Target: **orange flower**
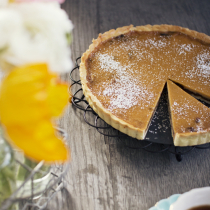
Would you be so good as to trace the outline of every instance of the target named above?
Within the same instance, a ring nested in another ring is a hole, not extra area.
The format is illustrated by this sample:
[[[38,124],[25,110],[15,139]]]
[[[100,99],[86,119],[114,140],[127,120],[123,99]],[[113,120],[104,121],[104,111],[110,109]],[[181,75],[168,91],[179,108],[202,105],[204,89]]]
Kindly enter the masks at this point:
[[[57,117],[62,114],[64,107],[67,105],[69,96],[68,91],[68,85],[60,81],[56,74],[49,73],[47,66],[44,64],[35,64],[33,65],[28,65],[14,69],[2,82],[0,90],[0,118],[9,140],[18,147],[24,151],[25,155],[38,161],[44,160],[48,162],[59,161],[64,161],[68,159],[70,155],[66,146],[56,135],[56,131],[53,127],[53,123],[54,117]]]

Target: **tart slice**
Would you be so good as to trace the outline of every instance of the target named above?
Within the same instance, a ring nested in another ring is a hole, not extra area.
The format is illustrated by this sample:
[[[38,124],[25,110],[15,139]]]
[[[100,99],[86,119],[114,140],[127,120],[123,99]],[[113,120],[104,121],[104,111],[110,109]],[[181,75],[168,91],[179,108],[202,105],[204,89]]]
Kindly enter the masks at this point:
[[[174,142],[174,146],[189,146],[202,144],[210,142],[210,109],[194,98],[172,82],[172,81],[168,80],[167,83],[169,103],[171,119],[171,123]]]

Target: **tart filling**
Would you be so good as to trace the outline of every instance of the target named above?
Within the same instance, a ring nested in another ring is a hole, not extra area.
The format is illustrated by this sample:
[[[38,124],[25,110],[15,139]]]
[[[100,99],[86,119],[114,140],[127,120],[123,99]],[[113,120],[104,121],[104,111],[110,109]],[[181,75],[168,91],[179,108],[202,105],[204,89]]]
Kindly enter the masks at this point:
[[[182,85],[186,88],[209,99],[210,95],[210,39],[207,35],[176,26],[163,25],[157,26],[149,26],[136,27],[130,26],[112,30],[100,35],[83,55],[81,60],[80,71],[81,80],[84,94],[91,107],[98,113],[100,117],[115,128],[137,139],[144,139],[164,86],[167,80],[170,79]]]

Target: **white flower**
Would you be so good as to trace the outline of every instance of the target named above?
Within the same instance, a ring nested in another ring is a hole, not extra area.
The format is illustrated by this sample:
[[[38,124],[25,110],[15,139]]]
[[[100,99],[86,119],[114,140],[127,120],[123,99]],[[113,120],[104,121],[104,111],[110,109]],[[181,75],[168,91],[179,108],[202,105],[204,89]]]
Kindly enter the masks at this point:
[[[1,36],[0,43],[0,61],[17,66],[31,63],[44,62],[48,64],[50,69],[55,72],[62,73],[71,70],[73,65],[71,59],[71,53],[68,41],[68,37],[71,33],[73,26],[66,13],[60,7],[58,3],[30,2],[32,3],[27,3],[11,4],[6,7],[0,8],[0,32]]]

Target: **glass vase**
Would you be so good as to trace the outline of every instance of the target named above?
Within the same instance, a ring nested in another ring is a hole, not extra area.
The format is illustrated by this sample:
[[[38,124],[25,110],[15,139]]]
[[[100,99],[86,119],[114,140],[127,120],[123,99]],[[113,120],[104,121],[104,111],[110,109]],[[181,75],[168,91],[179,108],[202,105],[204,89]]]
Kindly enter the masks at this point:
[[[3,135],[1,125],[0,127],[0,210],[16,210],[25,209],[23,210],[34,209],[38,210],[40,209],[44,209],[47,205],[55,196],[55,194],[61,190],[65,180],[64,177],[68,170],[70,166],[69,162],[62,164],[45,165],[43,161],[38,163],[31,160],[25,157],[22,152],[18,150],[11,147],[6,140]],[[65,140],[66,140],[67,136],[66,132],[62,129],[56,128],[59,136]]]
[[[11,148],[7,142],[3,137],[2,133],[2,129],[0,127],[0,207],[6,198],[7,199],[16,189],[16,182],[15,167],[16,167],[13,150]]]
[[[44,165],[43,161],[38,163],[25,157],[23,153],[20,150],[14,149],[9,145],[7,141],[4,137],[1,126],[0,129],[0,210],[12,209],[19,209],[18,205],[16,201],[21,201],[29,199],[35,199],[41,195],[41,194],[46,188],[50,178],[50,171],[51,165]]]

